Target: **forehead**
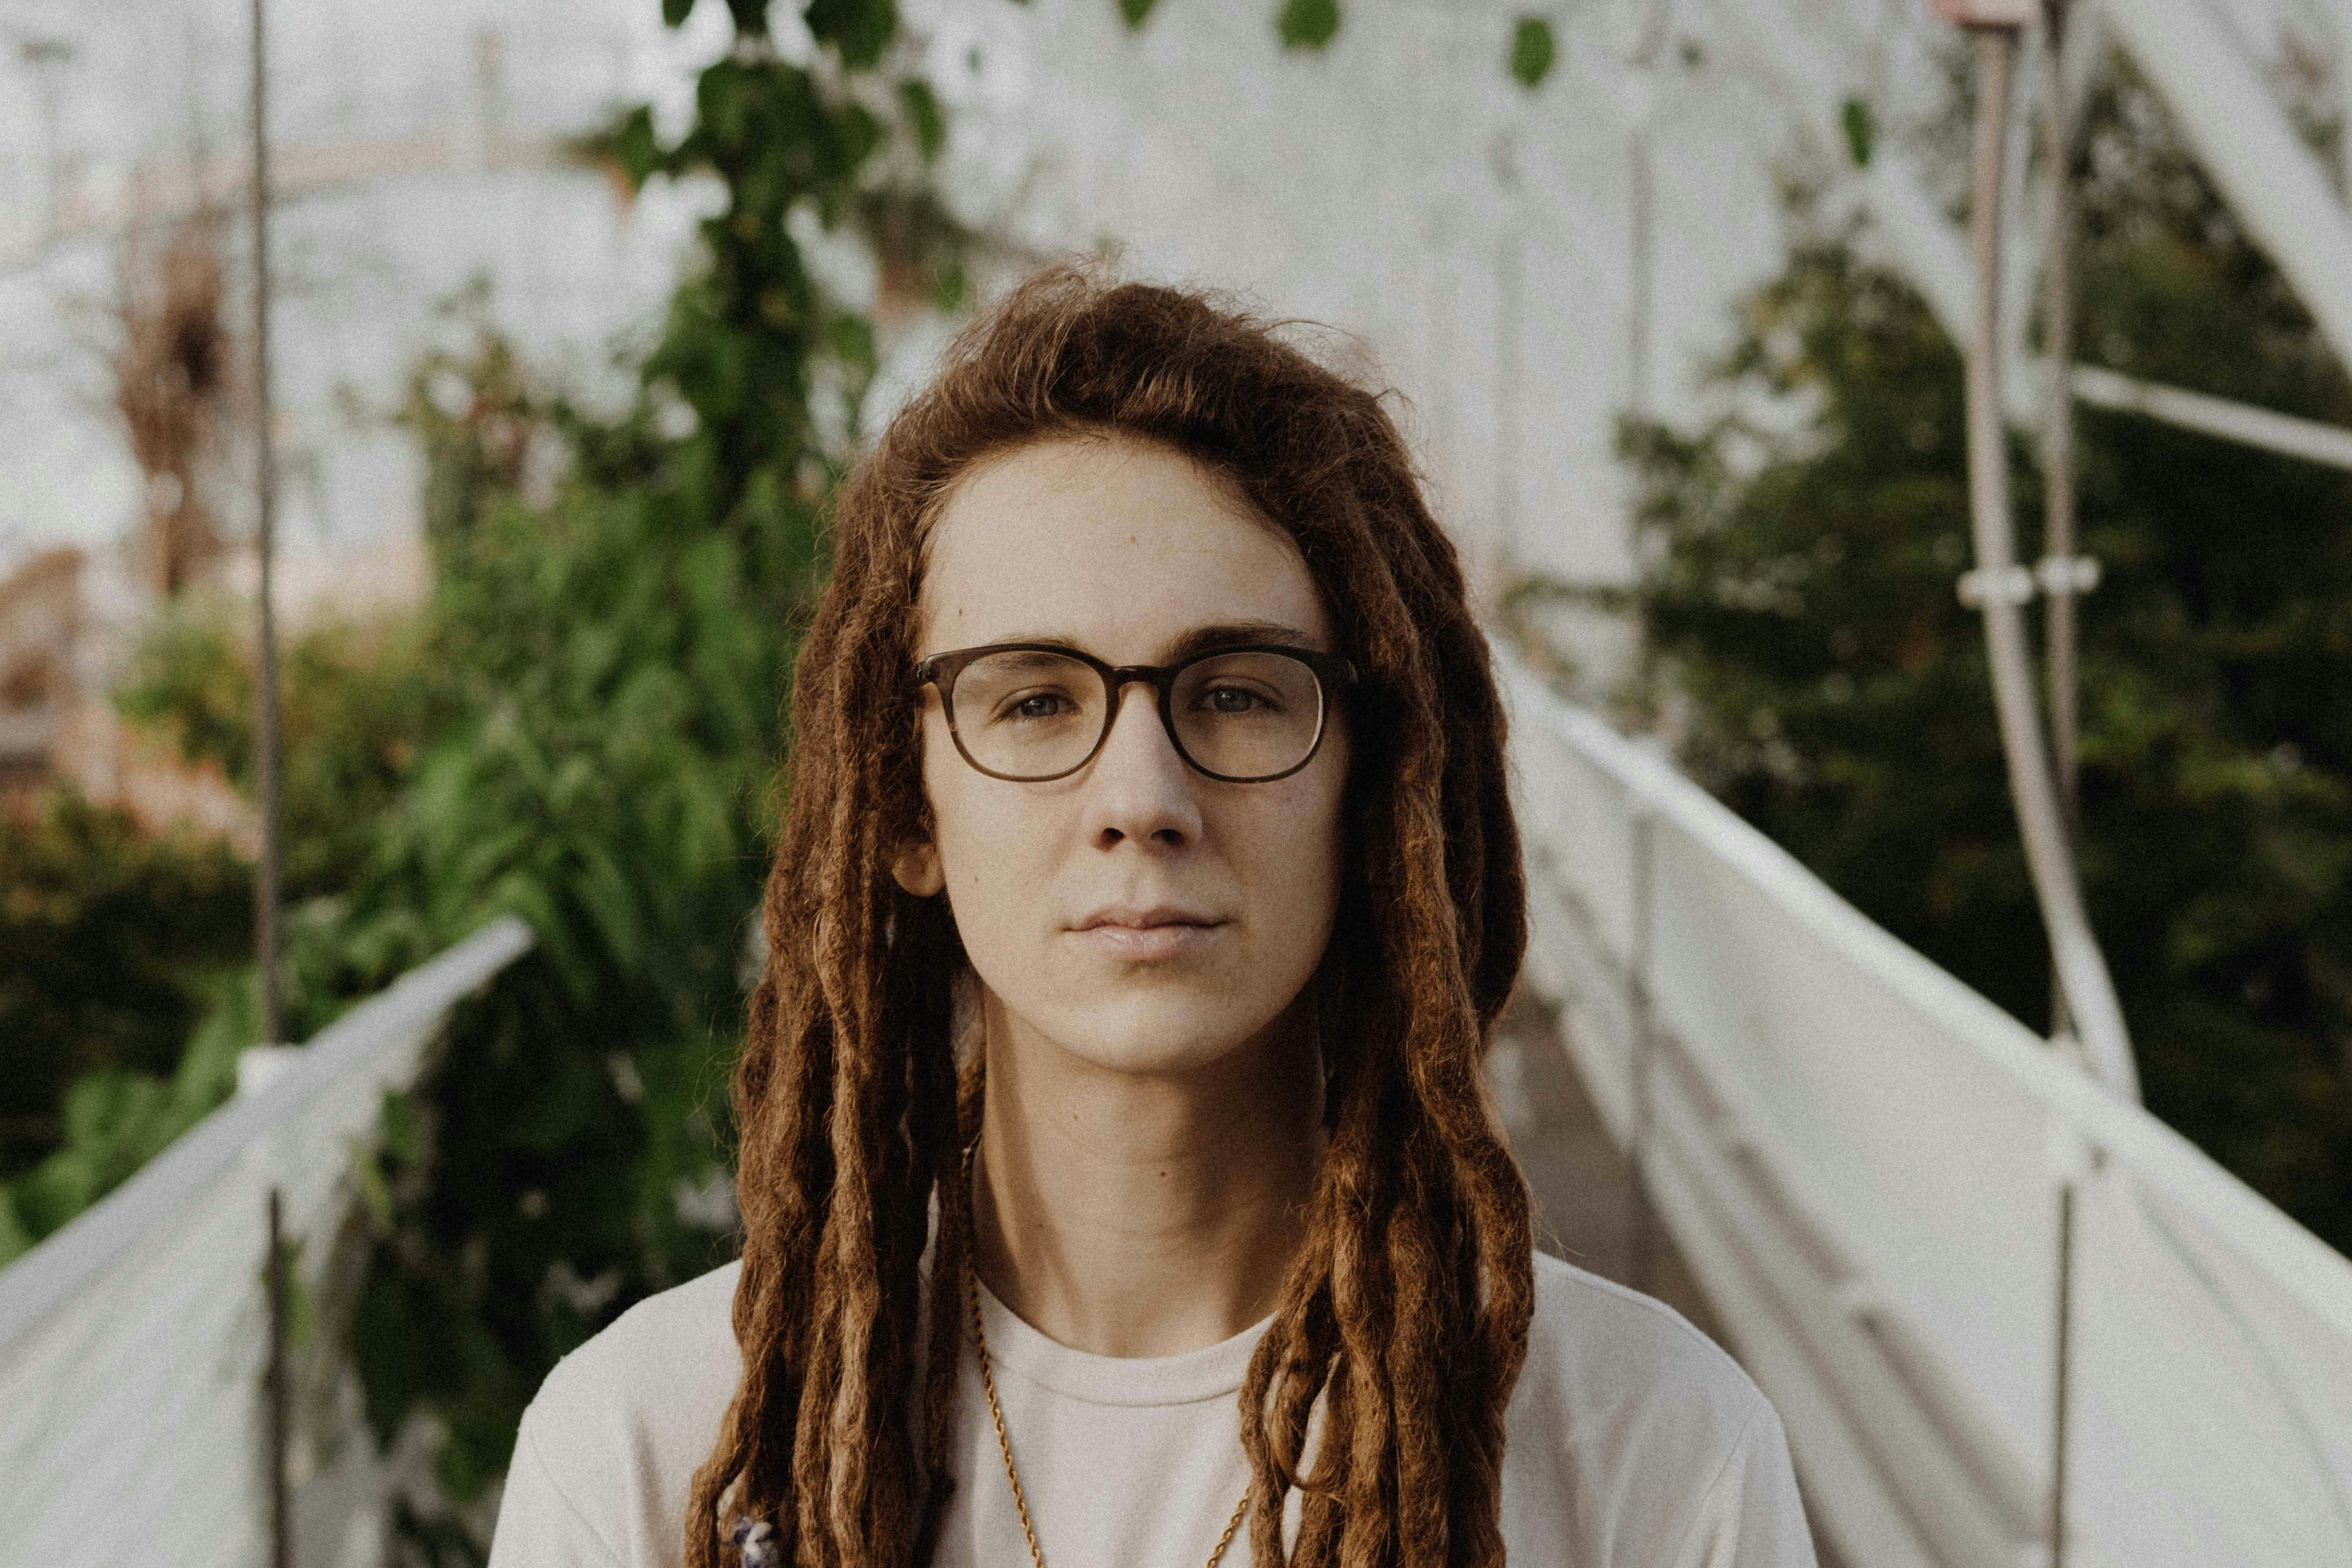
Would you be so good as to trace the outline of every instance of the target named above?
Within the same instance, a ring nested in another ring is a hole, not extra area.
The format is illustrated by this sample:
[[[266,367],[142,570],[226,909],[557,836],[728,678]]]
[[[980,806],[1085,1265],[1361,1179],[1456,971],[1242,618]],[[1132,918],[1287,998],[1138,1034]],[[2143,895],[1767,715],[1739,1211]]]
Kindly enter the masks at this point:
[[[1263,517],[1223,478],[1171,447],[1124,437],[1060,438],[1030,445],[977,465],[957,483],[933,522],[918,608],[921,653],[1036,637],[1067,639],[1100,657],[1129,663],[1156,661],[1180,636],[1200,626],[1255,621],[1291,627],[1328,648],[1330,637],[1319,594],[1294,542]]]

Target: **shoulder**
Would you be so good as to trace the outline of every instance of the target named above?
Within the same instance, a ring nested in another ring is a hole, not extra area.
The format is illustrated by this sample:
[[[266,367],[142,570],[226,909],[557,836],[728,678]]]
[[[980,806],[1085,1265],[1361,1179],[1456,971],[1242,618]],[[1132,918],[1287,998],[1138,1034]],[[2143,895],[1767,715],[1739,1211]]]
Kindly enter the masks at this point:
[[[738,1260],[643,1300],[558,1362],[545,1378],[524,1419],[547,1429],[662,1419],[719,1387],[721,1406],[735,1388],[741,1366],[731,1323],[732,1300],[741,1266]]]
[[[694,1470],[709,1454],[740,1376],[740,1358],[732,1332],[731,1306],[740,1263],[731,1263],[639,1302],[558,1362],[524,1411],[494,1537],[493,1568],[510,1563],[666,1563],[677,1557],[687,1495]]]
[[[1812,1552],[1780,1419],[1762,1392],[1731,1356],[1668,1305],[1545,1255],[1534,1260],[1535,1302],[1527,1357],[1507,1413],[1506,1514],[1528,1538],[1584,1542],[1580,1561],[1732,1563],[1810,1568]]]
[[[1759,1417],[1773,1418],[1771,1406],[1748,1375],[1729,1354],[1669,1305],[1545,1254],[1534,1258],[1535,1304],[1521,1384],[1530,1393],[1567,1401],[1587,1417],[1633,1405],[1668,1412],[1696,1433],[1730,1437]]]

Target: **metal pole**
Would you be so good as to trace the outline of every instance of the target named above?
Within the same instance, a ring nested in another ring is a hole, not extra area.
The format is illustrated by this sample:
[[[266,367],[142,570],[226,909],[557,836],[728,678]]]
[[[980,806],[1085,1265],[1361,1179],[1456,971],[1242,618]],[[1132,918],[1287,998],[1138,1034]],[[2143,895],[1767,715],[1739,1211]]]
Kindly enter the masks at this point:
[[[1657,1224],[1645,1168],[1652,1141],[1654,1114],[1652,1085],[1654,1028],[1650,975],[1654,900],[1654,822],[1646,804],[1635,801],[1631,820],[1633,887],[1626,972],[1629,1026],[1629,1078],[1633,1101],[1629,1156],[1631,1173],[1626,1268],[1629,1286],[1648,1294],[1655,1294],[1657,1268]]]
[[[2054,1335],[2054,1368],[2049,1532],[2050,1568],[2063,1568],[2065,1561],[2067,1472],[2068,1468],[2073,1270],[2075,1192],[2072,1177],[2061,1181],[2059,1191],[2057,1272]]]
[[[2074,454],[2073,247],[2074,206],[2071,189],[2072,114],[2063,52],[2065,0],[2045,0],[2043,151],[2046,164],[2047,245],[2043,279],[2045,342],[2043,347],[2049,379],[2044,408],[2043,458],[2045,531],[2041,584],[2046,596],[2046,683],[2059,808],[2071,843],[2079,844],[2078,777],[2079,692],[2076,671],[2077,598],[2071,563],[2075,554],[2076,458]],[[2062,982],[2053,968],[2050,1034],[2055,1039],[2074,1033]]]
[[[1514,569],[1528,570],[1528,552],[1521,535],[1519,453],[1520,392],[1524,316],[1525,242],[1514,218],[1498,240],[1496,252],[1497,334],[1496,508],[1499,530]]]
[[[2079,702],[2076,649],[2075,510],[2077,486],[2072,367],[2074,356],[2072,168],[2074,114],[2064,54],[2067,0],[2045,0],[2043,150],[2048,211],[2048,247],[2044,270],[2044,359],[2050,369],[2043,444],[2045,520],[2043,589],[2046,595],[2047,685],[2055,786],[2063,826],[2070,844],[2079,842],[2078,764]],[[2048,1531],[2050,1568],[2065,1568],[2075,1185],[2070,1174],[2059,1182],[2053,1375],[2053,1414]],[[2053,973],[2052,1023],[2053,1037],[2072,1031],[2063,985]]]
[[[19,58],[32,69],[37,100],[42,124],[44,143],[46,210],[42,240],[53,240],[63,231],[61,218],[65,192],[61,157],[58,90],[53,73],[73,58],[72,43],[59,38],[25,37],[18,44]]]
[[[279,911],[282,858],[282,827],[278,654],[273,600],[275,491],[269,346],[268,188],[264,16],[264,0],[251,0],[251,105],[253,174],[251,209],[254,295],[254,366],[256,384],[258,592],[258,664],[256,700],[261,841],[256,900],[256,962],[259,973],[262,1044],[276,1045],[285,1040],[279,964]]]
[[[1629,216],[1628,405],[1635,418],[1647,419],[1651,410],[1654,215],[1654,168],[1648,117],[1645,113],[1628,141]]]
[[[1651,68],[1671,21],[1671,0],[1649,0],[1641,16],[1627,58],[1633,73],[1634,111],[1627,136],[1628,216],[1627,384],[1628,411],[1633,419],[1646,422],[1653,417],[1655,295],[1655,184],[1654,127],[1658,118],[1657,83]],[[1647,641],[1646,615],[1636,598],[1630,624],[1636,658]],[[1637,510],[1627,517],[1627,540],[1638,542],[1639,520]]]
[[[2077,793],[2079,715],[2076,590],[2070,568],[2076,551],[2076,469],[2074,402],[2070,375],[2074,342],[2073,253],[2074,215],[2071,182],[2073,118],[2063,52],[2066,0],[2045,0],[2046,44],[2042,56],[2047,100],[2043,122],[2049,217],[2044,283],[2045,363],[2051,371],[2044,415],[2045,561],[2055,564],[2042,575],[2047,604],[2045,629],[2048,645],[2047,683],[2055,780],[2062,814],[2072,838],[2079,828]]]
[[[2033,574],[2016,562],[2005,435],[2000,397],[2000,189],[2015,27],[1980,26],[1974,29],[1980,68],[1972,202],[1977,271],[1977,319],[1966,370],[1969,489],[1978,566],[1963,583],[1981,606],[2000,730],[2029,867],[2066,1002],[2095,1071],[2118,1094],[2137,1101],[2139,1085],[2128,1035],[2109,973],[2090,928],[2042,732],[2021,605],[2034,592]]]
[[[1640,16],[1626,61],[1633,73],[1635,110],[1627,140],[1628,168],[1629,272],[1627,350],[1629,409],[1636,417],[1646,418],[1651,413],[1654,274],[1654,208],[1655,195],[1654,128],[1657,117],[1656,83],[1651,70],[1671,20],[1671,0],[1649,0]]]
[[[270,1544],[272,1568],[292,1568],[292,1530],[287,1483],[289,1415],[287,1364],[287,1276],[279,1188],[272,1184],[268,1196],[268,1241],[267,1280],[268,1316],[268,1358],[267,1376],[268,1446],[269,1458]]]

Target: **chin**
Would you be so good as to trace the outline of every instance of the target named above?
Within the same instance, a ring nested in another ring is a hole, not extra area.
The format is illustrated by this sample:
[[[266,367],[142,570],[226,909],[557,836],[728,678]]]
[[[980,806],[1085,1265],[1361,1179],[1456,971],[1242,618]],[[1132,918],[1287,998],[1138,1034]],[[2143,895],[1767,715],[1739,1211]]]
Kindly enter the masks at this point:
[[[1256,1040],[1281,1010],[1279,1004],[1262,1008],[1236,1007],[1229,997],[1176,997],[1162,994],[1119,997],[1078,1009],[1041,1009],[1028,1016],[1034,1021],[1030,1031],[1101,1070],[1141,1077],[1185,1076],[1213,1067]]]

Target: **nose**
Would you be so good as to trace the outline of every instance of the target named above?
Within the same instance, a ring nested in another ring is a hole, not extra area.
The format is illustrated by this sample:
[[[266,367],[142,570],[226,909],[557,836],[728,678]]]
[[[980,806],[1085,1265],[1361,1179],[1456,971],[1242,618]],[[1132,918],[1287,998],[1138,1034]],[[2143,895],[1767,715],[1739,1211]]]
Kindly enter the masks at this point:
[[[1139,681],[1122,688],[1110,732],[1087,770],[1086,826],[1090,842],[1105,850],[1125,841],[1177,848],[1198,840],[1202,823],[1190,771],[1173,746],[1159,715],[1154,690]]]

